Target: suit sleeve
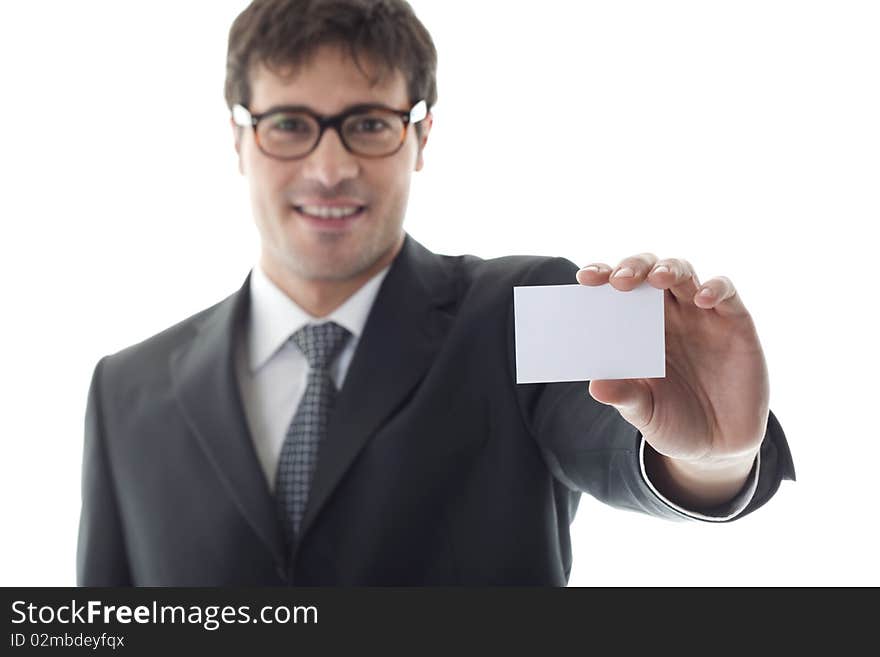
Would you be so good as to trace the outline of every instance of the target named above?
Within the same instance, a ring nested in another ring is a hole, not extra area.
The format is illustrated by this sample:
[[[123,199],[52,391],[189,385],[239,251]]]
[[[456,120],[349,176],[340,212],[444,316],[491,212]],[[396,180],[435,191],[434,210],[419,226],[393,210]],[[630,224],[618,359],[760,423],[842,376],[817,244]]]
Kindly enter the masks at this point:
[[[95,368],[89,389],[85,423],[84,448],[82,466],[82,500],[77,549],[77,586],[127,586],[131,583],[122,529],[117,505],[115,489],[107,456],[101,404],[101,371],[105,358],[101,358]]]
[[[639,431],[623,419],[615,408],[598,402],[591,397],[588,390],[589,381],[537,384],[514,384],[521,411],[540,449],[546,464],[556,479],[573,491],[583,492],[611,506],[677,520],[700,519],[670,504],[655,491],[643,475],[640,452],[642,437]],[[786,438],[778,421],[771,411],[758,462],[757,482],[747,506],[738,513],[730,515],[729,505],[702,511],[706,520],[729,521],[741,518],[765,504],[775,493],[783,479],[795,480],[794,467]],[[529,270],[520,285],[576,284],[577,265],[564,258],[551,258]]]

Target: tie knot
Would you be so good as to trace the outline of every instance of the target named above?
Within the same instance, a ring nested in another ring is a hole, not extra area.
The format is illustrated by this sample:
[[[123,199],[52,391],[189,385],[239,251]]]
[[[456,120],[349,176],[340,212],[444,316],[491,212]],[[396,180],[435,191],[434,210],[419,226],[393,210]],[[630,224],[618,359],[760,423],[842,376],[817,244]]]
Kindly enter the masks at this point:
[[[351,335],[348,330],[333,321],[317,324],[307,324],[293,334],[291,339],[303,353],[312,369],[326,369],[342,349]]]

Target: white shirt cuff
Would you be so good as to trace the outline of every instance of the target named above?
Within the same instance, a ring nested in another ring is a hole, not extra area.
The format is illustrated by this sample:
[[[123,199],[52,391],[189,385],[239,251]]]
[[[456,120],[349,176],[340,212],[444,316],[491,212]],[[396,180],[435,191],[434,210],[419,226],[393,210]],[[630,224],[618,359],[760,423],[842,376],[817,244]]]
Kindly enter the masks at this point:
[[[699,512],[686,509],[669,500],[658,491],[647,476],[645,467],[644,454],[646,443],[644,437],[640,435],[639,459],[641,474],[651,491],[665,504],[685,517],[697,520],[716,522],[731,520],[741,513],[751,501],[757,487],[758,474],[760,470],[760,451],[758,454],[748,479],[741,492],[731,501],[708,512]]]

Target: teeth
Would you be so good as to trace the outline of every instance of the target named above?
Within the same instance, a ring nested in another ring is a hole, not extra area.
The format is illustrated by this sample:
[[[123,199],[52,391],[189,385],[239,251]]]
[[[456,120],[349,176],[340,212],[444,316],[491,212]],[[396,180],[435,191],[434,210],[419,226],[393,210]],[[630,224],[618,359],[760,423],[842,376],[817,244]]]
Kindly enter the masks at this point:
[[[356,206],[323,207],[321,206],[301,206],[300,211],[311,216],[322,218],[342,218],[353,215],[359,211],[360,207]]]

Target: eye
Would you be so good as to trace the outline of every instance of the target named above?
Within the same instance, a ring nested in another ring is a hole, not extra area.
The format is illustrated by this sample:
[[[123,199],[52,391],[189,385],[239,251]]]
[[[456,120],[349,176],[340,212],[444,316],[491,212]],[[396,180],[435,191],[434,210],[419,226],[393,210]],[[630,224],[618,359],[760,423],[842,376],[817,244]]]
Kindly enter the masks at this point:
[[[308,122],[296,117],[282,117],[272,122],[272,129],[279,130],[285,132],[295,132],[308,131],[310,128]]]
[[[314,128],[312,120],[306,115],[294,113],[277,113],[266,118],[266,129],[276,133],[293,134],[301,134],[311,132]]]
[[[367,117],[357,117],[352,123],[351,127],[355,132],[366,133],[377,133],[387,129],[391,126],[383,119],[378,117],[365,116]]]

